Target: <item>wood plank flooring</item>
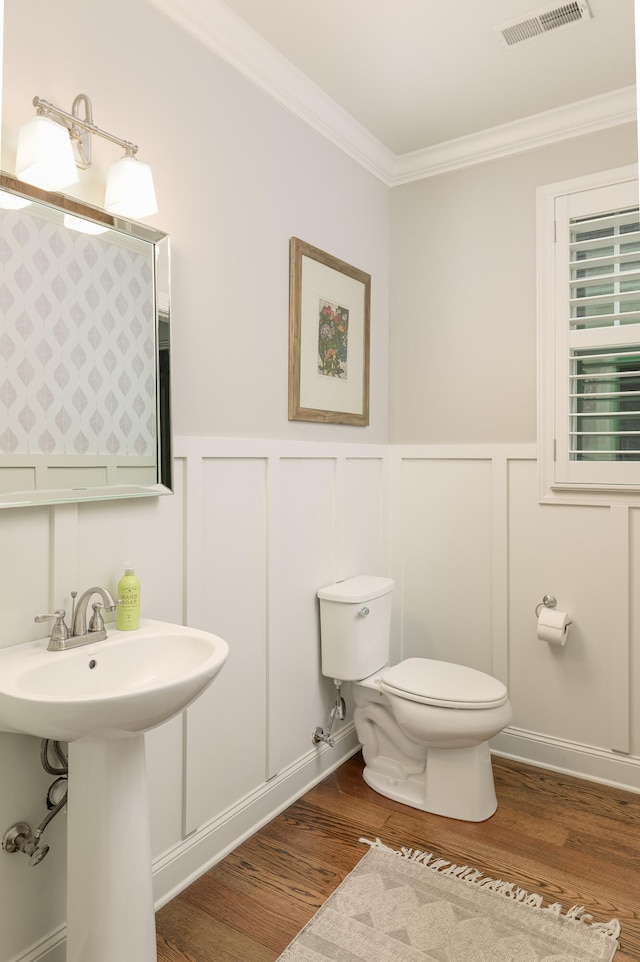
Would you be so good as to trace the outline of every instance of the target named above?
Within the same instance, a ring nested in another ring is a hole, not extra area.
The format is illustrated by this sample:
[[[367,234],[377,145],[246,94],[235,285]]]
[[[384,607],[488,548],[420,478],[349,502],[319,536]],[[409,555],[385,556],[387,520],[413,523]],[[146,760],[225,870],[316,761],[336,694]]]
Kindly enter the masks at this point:
[[[404,846],[432,852],[451,861],[480,869],[488,876],[502,878],[544,896],[544,905],[559,901],[566,910],[575,904],[584,905],[597,921],[619,918],[623,932],[615,962],[640,962],[640,796],[494,756],[493,762],[499,806],[495,816],[483,823],[458,822],[405,807],[377,794],[362,781],[362,759],[359,753],[240,846],[157,913],[158,962],[273,962],[368,850],[358,839],[378,837],[392,848]]]

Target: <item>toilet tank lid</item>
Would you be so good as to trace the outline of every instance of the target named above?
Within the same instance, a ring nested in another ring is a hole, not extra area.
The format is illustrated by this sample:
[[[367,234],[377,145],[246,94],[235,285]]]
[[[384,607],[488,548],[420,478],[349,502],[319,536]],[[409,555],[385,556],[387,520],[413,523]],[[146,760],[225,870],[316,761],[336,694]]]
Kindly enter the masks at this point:
[[[394,589],[394,582],[391,578],[373,576],[359,575],[333,584],[319,590],[317,594],[320,599],[346,603],[362,603],[386,595]]]
[[[382,689],[391,693],[396,693],[407,699],[440,707],[475,709],[485,709],[499,707],[507,702],[508,692],[504,684],[494,677],[472,668],[457,664],[422,658],[410,658],[386,670],[382,675],[381,684]]]

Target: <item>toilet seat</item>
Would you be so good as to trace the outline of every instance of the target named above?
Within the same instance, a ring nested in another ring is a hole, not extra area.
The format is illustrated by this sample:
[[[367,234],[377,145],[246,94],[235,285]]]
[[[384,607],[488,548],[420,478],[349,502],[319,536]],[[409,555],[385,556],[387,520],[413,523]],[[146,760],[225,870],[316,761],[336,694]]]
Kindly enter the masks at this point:
[[[408,700],[438,707],[461,709],[488,709],[500,707],[507,702],[508,693],[504,684],[494,677],[463,665],[422,658],[410,658],[385,670],[380,679],[380,689]]]

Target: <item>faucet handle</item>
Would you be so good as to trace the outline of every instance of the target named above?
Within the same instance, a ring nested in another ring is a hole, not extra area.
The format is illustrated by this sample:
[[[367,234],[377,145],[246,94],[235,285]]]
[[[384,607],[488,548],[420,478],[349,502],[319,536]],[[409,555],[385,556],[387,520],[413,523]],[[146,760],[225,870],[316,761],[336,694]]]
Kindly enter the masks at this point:
[[[52,629],[50,637],[50,648],[55,647],[64,647],[64,642],[69,638],[69,630],[64,620],[66,613],[64,609],[58,609],[52,614],[42,614],[34,617],[35,623],[40,623],[55,619],[55,623]]]
[[[96,602],[92,604],[93,614],[89,622],[88,631],[97,631],[105,628],[104,621],[102,615],[102,611],[115,611],[121,600],[117,600],[114,605],[107,605],[100,602]]]
[[[104,629],[104,621],[100,610],[105,610],[105,605],[99,602],[97,602],[92,604],[93,614],[89,622],[88,629],[89,632],[96,631]]]

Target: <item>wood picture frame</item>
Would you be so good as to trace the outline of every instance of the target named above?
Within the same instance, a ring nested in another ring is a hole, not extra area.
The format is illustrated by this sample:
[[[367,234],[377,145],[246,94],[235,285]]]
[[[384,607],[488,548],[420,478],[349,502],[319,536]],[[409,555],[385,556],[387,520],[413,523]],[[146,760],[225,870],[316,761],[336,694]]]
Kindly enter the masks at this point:
[[[369,425],[369,393],[370,307],[371,275],[293,236],[290,241],[289,377],[288,420],[297,420],[363,426]]]

